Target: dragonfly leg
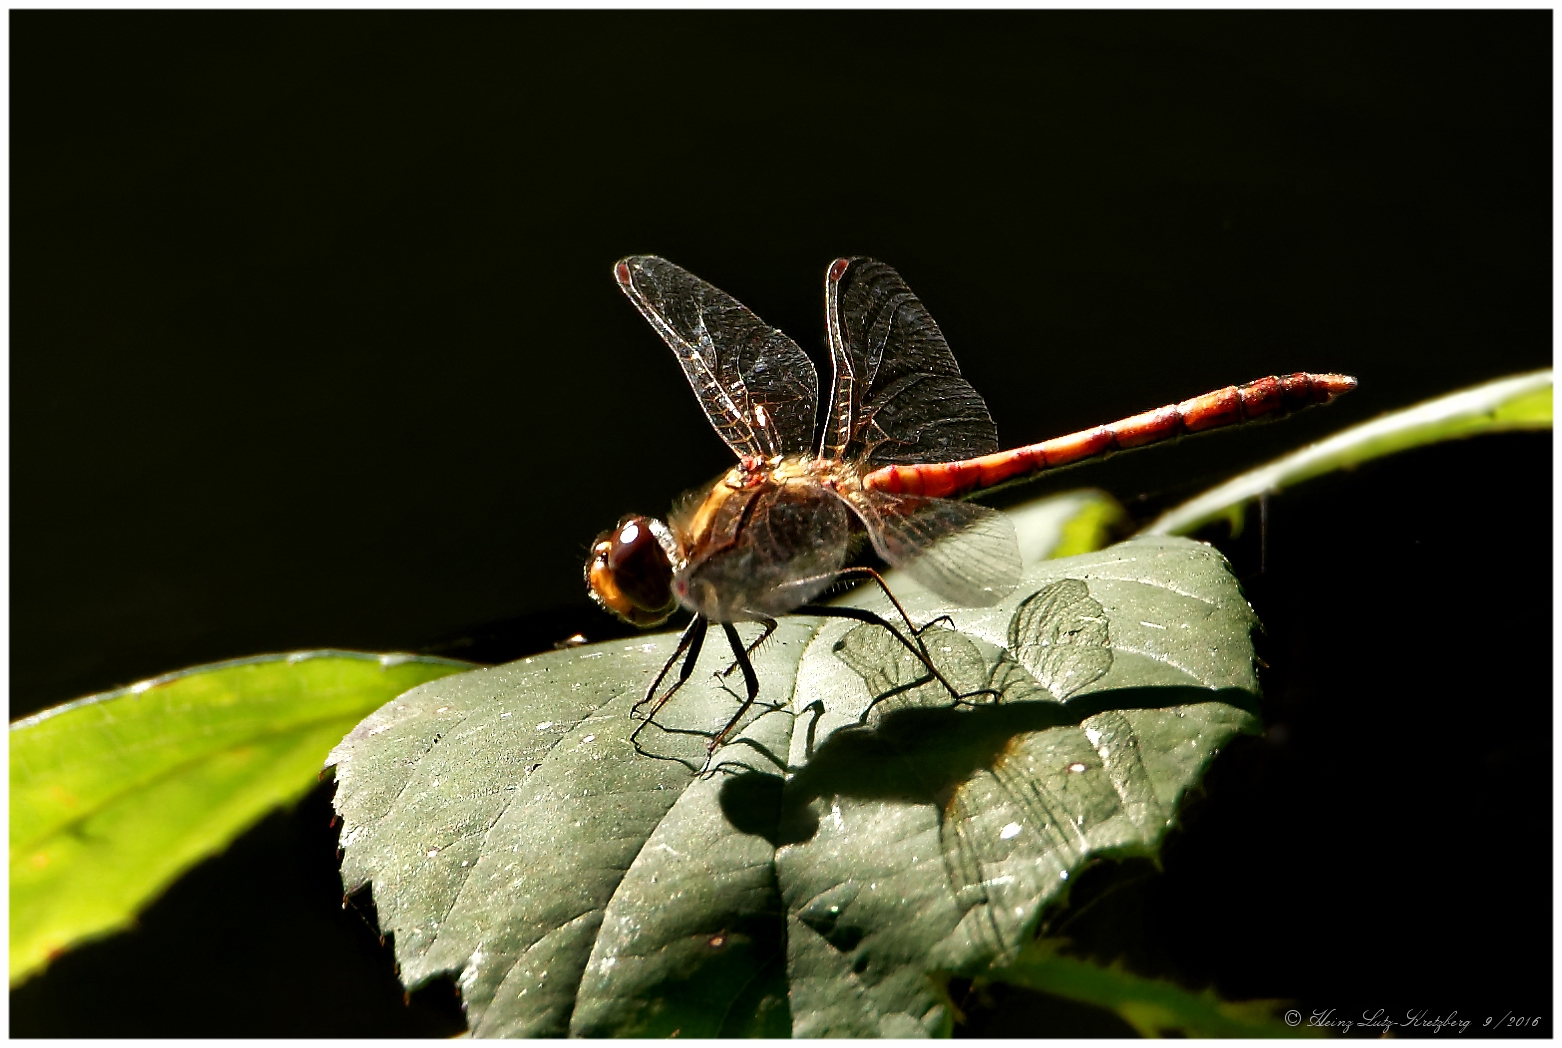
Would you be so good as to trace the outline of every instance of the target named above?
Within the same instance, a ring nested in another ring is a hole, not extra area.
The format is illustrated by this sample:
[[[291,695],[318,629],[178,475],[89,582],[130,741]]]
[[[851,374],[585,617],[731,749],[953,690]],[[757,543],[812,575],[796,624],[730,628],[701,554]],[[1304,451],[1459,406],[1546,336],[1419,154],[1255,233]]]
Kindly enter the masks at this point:
[[[854,575],[869,577],[878,585],[905,623],[908,631],[913,636],[918,636],[926,629],[941,622],[946,624],[953,630],[954,624],[952,618],[946,614],[934,619],[920,627],[916,626],[878,571],[866,566],[855,566],[842,569],[837,573],[837,580],[843,576]]]
[[[758,638],[746,647],[743,654],[751,658],[758,648],[775,632],[779,625],[776,619],[766,617],[759,617],[755,619],[763,624],[764,630]],[[720,678],[727,678],[736,670],[740,669],[740,663],[735,659],[727,668],[719,673]]]
[[[742,671],[746,688],[746,699],[728,723],[715,737],[710,744],[709,751],[714,752],[725,740],[754,702],[759,692],[759,682],[741,639],[732,623],[721,623],[735,658],[735,663]],[[766,632],[765,637],[775,628],[775,622],[771,619]]]
[[[672,687],[656,701],[651,710],[631,735],[629,741],[633,744],[639,733],[689,678],[698,659],[708,627],[708,620],[702,615],[696,615],[685,630],[677,646],[652,683],[645,696],[631,708],[630,716],[655,698],[657,690],[675,663],[682,657],[684,661],[678,679]]]
[[[884,628],[922,663],[932,677],[938,681],[957,702],[974,695],[991,694],[995,700],[1002,696],[993,688],[982,688],[970,693],[962,693],[950,682],[936,666],[915,632],[916,643],[909,639],[889,621],[876,613],[868,610],[844,606],[807,604],[795,610],[797,614],[853,619]]]
[[[921,633],[927,626],[915,626],[898,599],[884,580],[884,576],[869,567],[844,567],[835,573],[837,579],[841,578],[846,575],[864,575],[878,583],[879,589],[884,590],[884,595],[900,614],[901,622],[906,623],[906,628],[914,637]],[[953,626],[954,622],[946,615],[941,615]],[[935,617],[933,622],[940,622]],[[884,622],[882,617],[878,622]],[[934,625],[929,621],[928,626]]]
[[[922,633],[936,624],[945,624],[946,628],[953,630],[955,626],[953,619],[947,614],[941,615],[920,626],[915,625],[879,572],[869,567],[855,566],[843,569],[837,574],[838,578],[844,575],[857,575],[869,577],[878,585],[905,623],[910,636],[916,639],[917,643],[915,648],[897,634],[897,638],[910,649],[957,700],[967,697],[957,692],[935,667],[921,640]],[[970,694],[992,694],[995,700],[999,694],[992,689],[980,689]],[[878,623],[894,631],[885,620],[876,617]]]

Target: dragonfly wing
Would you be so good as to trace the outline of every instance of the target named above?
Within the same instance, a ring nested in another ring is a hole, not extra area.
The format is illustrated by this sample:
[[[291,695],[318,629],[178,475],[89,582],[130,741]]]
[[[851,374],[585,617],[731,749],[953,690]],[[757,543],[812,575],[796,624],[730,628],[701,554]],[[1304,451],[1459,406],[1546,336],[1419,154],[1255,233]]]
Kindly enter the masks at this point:
[[[820,451],[823,456],[867,461],[871,466],[956,461],[998,451],[997,432],[982,398],[964,378],[938,326],[893,267],[869,258],[839,259],[827,270],[826,291],[827,323],[834,373],[831,411]]]
[[[988,506],[920,496],[907,496],[867,490],[854,500],[877,552],[891,565],[902,570],[926,588],[962,606],[991,606],[1013,591],[1021,575],[1022,563],[1013,526],[1008,517]]]
[[[616,264],[614,274],[621,288],[676,355],[693,390],[717,433],[737,453],[767,458],[811,450],[818,378],[804,351],[784,333],[769,326],[734,298],[672,263],[655,256],[631,256]]]

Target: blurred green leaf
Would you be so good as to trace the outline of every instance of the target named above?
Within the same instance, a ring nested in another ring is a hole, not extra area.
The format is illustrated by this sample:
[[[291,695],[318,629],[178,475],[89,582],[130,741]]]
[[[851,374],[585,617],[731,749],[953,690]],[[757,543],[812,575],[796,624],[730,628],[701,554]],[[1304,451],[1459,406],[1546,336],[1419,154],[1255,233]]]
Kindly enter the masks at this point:
[[[1107,493],[1091,488],[1057,494],[1025,502],[1005,510],[1014,525],[1023,563],[1028,566],[1044,560],[1074,556],[1102,549],[1110,543],[1113,532],[1129,519],[1121,505]],[[901,573],[896,573],[896,578],[911,581]],[[898,593],[898,580],[892,587]]]
[[[1274,1014],[1281,1002],[1265,1001],[1225,1002],[1208,990],[1195,994],[1169,982],[1137,976],[1118,964],[1105,967],[1058,952],[1064,944],[1058,940],[1043,940],[1027,945],[1012,963],[989,972],[981,981],[1007,983],[1086,1003],[1115,1012],[1144,1037],[1297,1037],[1317,1035],[1318,1030],[1288,1025]]]
[[[555,652],[427,684],[376,710],[335,749],[346,887],[369,885],[409,989],[442,972],[457,972],[473,1034],[906,1036],[948,1033],[953,1017],[937,973],[976,975],[1015,956],[1075,872],[1094,856],[1154,855],[1187,789],[1230,737],[1258,729],[1249,608],[1218,552],[1182,538],[1149,538],[1027,568],[1020,588],[998,607],[952,611],[955,628],[925,632],[932,658],[970,699],[957,706],[878,625],[790,616],[754,660],[762,689],[753,713],[703,776],[705,746],[739,701],[741,684],[714,677],[731,655],[709,642],[690,681],[631,745],[631,710],[677,641],[670,633]],[[902,596],[914,620],[927,623],[947,609],[910,587]],[[852,600],[889,614],[876,592],[857,592]]]
[[[296,800],[316,782],[326,753],[365,713],[417,684],[471,668],[469,664],[413,656],[319,651],[252,658],[197,667],[49,709],[10,725],[10,976],[13,986],[45,965],[52,956],[82,940],[120,929],[188,867],[220,850],[270,809]]]
[[[1427,401],[1353,427],[1237,477],[1164,514],[1143,530],[1142,534],[1187,534],[1222,516],[1231,520],[1234,532],[1239,531],[1245,502],[1331,471],[1355,466],[1376,458],[1436,442],[1505,431],[1548,429],[1552,426],[1553,372],[1549,369],[1486,383]]]

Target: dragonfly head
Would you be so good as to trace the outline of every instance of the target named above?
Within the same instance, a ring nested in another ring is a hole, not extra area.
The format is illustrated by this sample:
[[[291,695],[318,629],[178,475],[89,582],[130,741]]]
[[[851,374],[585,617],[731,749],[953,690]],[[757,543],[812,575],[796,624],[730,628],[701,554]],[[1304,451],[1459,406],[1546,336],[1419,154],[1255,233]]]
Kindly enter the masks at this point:
[[[655,627],[665,621],[678,606],[671,587],[673,577],[672,558],[676,556],[676,544],[669,530],[661,521],[638,515],[629,515],[595,540],[584,572],[589,594],[601,607],[627,622],[641,628]]]

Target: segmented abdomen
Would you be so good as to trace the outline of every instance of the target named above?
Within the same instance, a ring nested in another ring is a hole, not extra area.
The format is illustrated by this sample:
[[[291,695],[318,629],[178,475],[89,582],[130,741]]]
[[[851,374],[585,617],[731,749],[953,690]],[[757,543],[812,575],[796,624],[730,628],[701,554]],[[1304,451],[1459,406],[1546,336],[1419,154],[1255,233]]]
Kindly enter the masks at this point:
[[[1145,446],[1183,436],[1326,403],[1356,387],[1355,377],[1337,374],[1294,373],[1286,376],[1267,376],[1240,386],[1231,386],[1112,423],[1024,447],[957,462],[886,466],[868,473],[863,480],[864,487],[885,492],[950,498],[1116,451]]]

